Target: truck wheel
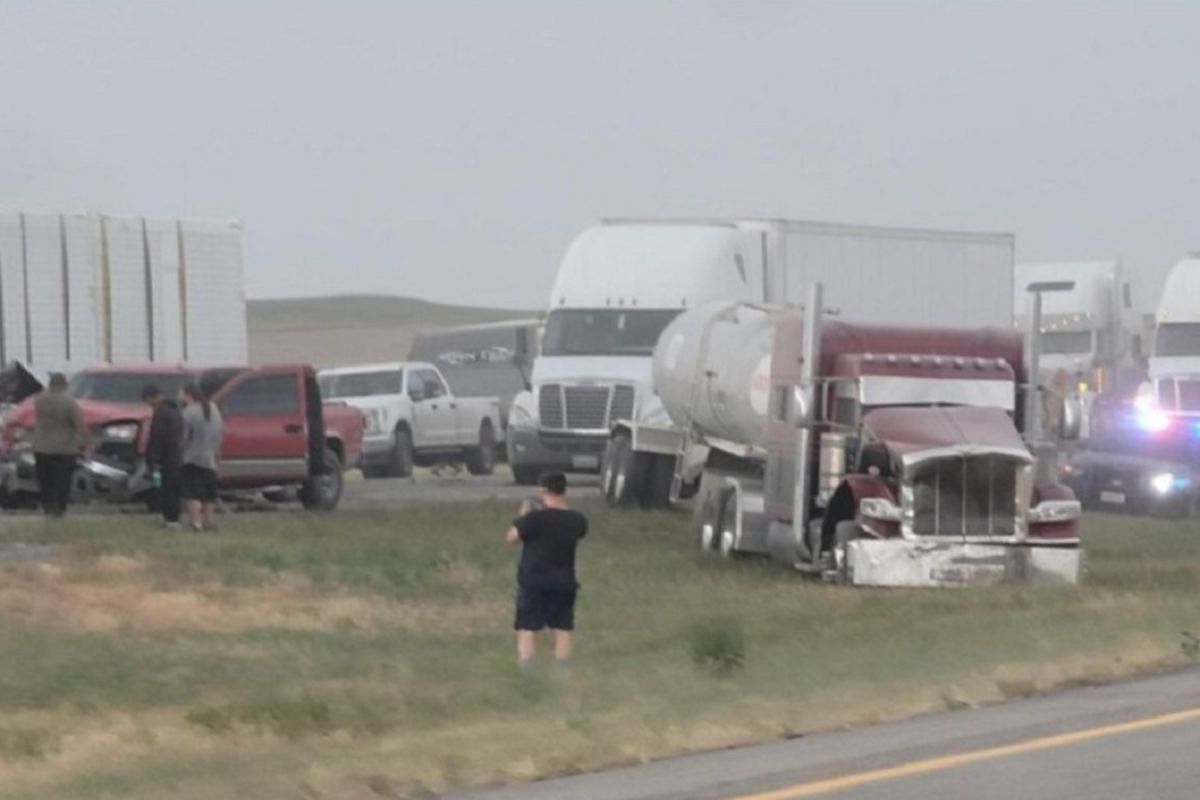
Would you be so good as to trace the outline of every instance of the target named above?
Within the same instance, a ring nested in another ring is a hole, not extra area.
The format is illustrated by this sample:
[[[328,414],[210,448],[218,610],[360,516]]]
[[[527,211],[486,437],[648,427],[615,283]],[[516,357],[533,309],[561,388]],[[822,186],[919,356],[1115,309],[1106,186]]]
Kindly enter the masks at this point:
[[[655,455],[639,454],[643,459],[646,465],[645,472],[646,477],[641,486],[640,503],[643,508],[650,509],[661,509],[670,507],[670,497],[672,484],[674,479],[675,461],[673,457],[659,454]]]
[[[311,511],[331,511],[337,508],[342,493],[344,478],[340,460],[335,452],[327,448],[324,455],[325,465],[325,472],[311,477],[301,488],[299,495],[304,508]]]
[[[612,462],[613,476],[609,500],[610,505],[617,507],[630,507],[639,504],[643,477],[644,458],[639,458],[640,454],[633,452],[628,433],[620,432],[613,437],[613,447]]]
[[[469,449],[466,454],[466,466],[471,475],[490,475],[494,472],[496,460],[496,445],[494,432],[490,421],[484,421],[480,427],[479,436],[479,443],[477,447]]]
[[[707,552],[716,550],[719,542],[720,508],[719,504],[722,500],[721,494],[711,492],[706,495],[705,504],[701,514],[700,546],[702,551]]]
[[[399,478],[407,478],[412,476],[414,464],[413,446],[411,436],[405,428],[397,428],[394,435],[394,443],[387,468],[387,474],[392,477]]]
[[[853,520],[845,520],[836,524],[834,530],[834,552],[836,561],[838,581],[848,583],[852,577],[849,572],[845,551],[846,547],[850,542],[863,538],[864,533],[862,527]]]
[[[736,548],[737,543],[736,536],[738,517],[740,512],[737,494],[733,489],[728,488],[722,491],[718,501],[719,505],[718,523],[716,527],[717,537],[717,547],[721,555],[726,558],[732,558],[740,555]]]
[[[621,431],[611,437],[606,446],[601,476],[601,489],[603,497],[610,506],[616,506],[616,496],[614,492],[617,470],[617,464],[624,456],[624,451],[628,449],[629,443],[628,436]]]

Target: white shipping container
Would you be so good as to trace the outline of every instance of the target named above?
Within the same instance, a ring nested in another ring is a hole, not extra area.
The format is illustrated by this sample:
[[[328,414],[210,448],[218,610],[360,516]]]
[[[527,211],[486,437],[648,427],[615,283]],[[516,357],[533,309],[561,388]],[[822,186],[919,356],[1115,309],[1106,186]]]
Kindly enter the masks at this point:
[[[9,213],[0,215],[0,361],[18,360],[40,372],[74,368],[99,361],[142,362],[245,363],[247,354],[240,222],[192,221],[92,214]]]

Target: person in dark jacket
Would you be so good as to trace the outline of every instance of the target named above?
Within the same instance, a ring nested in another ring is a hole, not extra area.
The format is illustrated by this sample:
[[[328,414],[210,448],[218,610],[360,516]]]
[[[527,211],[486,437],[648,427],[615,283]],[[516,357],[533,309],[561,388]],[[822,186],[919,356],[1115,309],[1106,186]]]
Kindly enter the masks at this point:
[[[156,505],[168,529],[180,529],[181,502],[180,483],[183,443],[183,418],[177,403],[154,385],[143,388],[142,399],[153,408],[148,440],[146,462],[155,490]]]
[[[66,512],[78,458],[89,446],[89,436],[79,405],[68,393],[68,382],[62,373],[53,373],[46,389],[35,399],[35,425],[32,444],[35,460],[36,477],[43,511],[50,517],[62,517]]]

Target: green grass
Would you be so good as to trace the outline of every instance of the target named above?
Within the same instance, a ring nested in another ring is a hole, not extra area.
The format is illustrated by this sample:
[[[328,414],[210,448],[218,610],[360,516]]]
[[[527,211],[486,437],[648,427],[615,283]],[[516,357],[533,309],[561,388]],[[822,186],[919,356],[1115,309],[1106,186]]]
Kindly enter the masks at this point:
[[[247,304],[248,325],[252,331],[323,328],[327,329],[364,328],[385,328],[417,323],[433,326],[451,326],[493,322],[534,317],[537,312],[531,312],[441,304],[412,298],[370,295],[336,295],[313,298],[251,300]]]
[[[858,590],[811,583],[766,560],[726,561],[699,553],[684,514],[613,513],[588,505],[594,525],[582,552],[578,655],[569,676],[546,672],[523,681],[514,668],[510,627],[514,555],[499,539],[511,508],[485,503],[372,512],[248,514],[227,520],[216,536],[165,535],[145,518],[79,518],[57,526],[34,519],[11,520],[0,529],[0,540],[58,544],[57,562],[0,569],[0,798],[405,797],[462,785],[571,771],[982,702],[1190,662],[1186,632],[1200,630],[1200,529],[1198,525],[1106,517],[1087,519],[1088,580],[1079,588],[904,591]]]

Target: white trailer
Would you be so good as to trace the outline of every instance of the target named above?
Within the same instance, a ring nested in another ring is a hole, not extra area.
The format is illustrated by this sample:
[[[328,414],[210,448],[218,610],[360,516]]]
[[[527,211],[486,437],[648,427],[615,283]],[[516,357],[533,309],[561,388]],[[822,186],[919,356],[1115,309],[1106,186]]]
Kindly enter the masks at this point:
[[[666,420],[652,382],[651,355],[659,334],[680,311],[718,300],[800,307],[805,285],[823,282],[830,311],[842,317],[865,321],[942,326],[1012,325],[1014,238],[1010,235],[864,226],[776,219],[685,220],[609,220],[582,233],[571,245],[562,261],[549,303],[543,347],[532,372],[532,391],[517,397],[510,416],[510,459],[519,481],[530,479],[543,469],[599,470],[611,428],[620,420]]]
[[[18,361],[39,372],[72,369],[99,362],[190,362],[204,364],[243,364],[247,359],[241,223],[234,221],[196,221],[80,213],[15,213],[0,214],[0,362]]]

